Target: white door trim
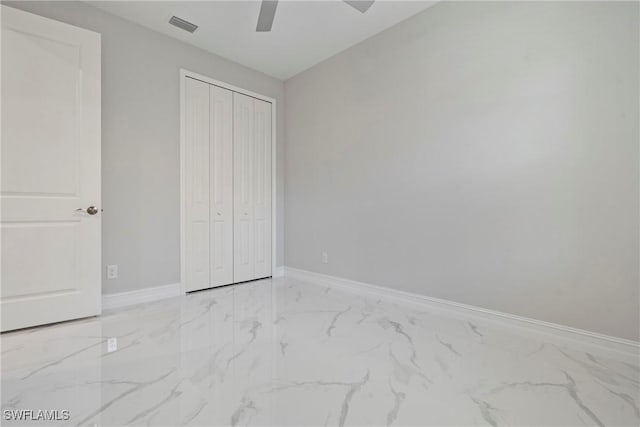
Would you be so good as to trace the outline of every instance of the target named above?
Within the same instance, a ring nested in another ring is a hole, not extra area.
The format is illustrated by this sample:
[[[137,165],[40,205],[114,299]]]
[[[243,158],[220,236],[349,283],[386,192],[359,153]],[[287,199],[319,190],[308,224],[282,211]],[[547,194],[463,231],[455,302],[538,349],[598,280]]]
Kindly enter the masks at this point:
[[[149,287],[137,290],[118,293],[106,294],[102,295],[102,311],[116,309],[139,304],[146,303],[179,296],[183,294],[181,285],[177,283],[153,287]]]
[[[185,147],[186,143],[185,126],[185,78],[188,77],[264,101],[268,102],[272,104],[272,142],[271,146],[272,152],[272,183],[271,187],[272,195],[272,213],[271,217],[272,243],[272,276],[276,275],[277,240],[276,200],[277,188],[276,176],[277,148],[276,126],[277,118],[277,106],[276,99],[251,91],[184,69],[180,69],[180,190],[180,252],[181,284],[182,293],[186,293],[186,271],[185,267],[186,263],[186,248],[185,231],[186,227],[185,220],[185,182],[184,171],[186,170],[185,159]]]

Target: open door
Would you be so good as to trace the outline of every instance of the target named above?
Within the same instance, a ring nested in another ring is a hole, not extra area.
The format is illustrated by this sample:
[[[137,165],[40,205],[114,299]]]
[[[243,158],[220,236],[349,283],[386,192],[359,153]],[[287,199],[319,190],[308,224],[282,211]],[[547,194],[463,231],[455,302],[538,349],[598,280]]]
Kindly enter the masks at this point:
[[[0,225],[1,253],[1,284],[0,288],[1,330],[5,331],[99,314],[101,294],[101,211],[100,207],[101,125],[100,34],[1,5],[2,22],[1,137]]]

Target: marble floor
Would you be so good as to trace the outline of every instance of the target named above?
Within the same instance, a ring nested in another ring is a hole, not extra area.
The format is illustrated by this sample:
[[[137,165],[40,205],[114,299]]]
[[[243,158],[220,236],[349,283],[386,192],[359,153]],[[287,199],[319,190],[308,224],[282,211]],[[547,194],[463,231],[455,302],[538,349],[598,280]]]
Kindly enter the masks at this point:
[[[591,352],[557,340],[548,340],[489,322],[483,322],[412,305],[405,305],[368,295],[357,295],[288,278],[278,278],[211,290],[105,313],[99,317],[1,335],[2,410],[32,409],[69,410],[70,420],[55,422],[16,422],[3,420],[2,425],[214,425],[325,426],[526,425],[531,426],[640,425],[640,369],[637,358],[610,351]],[[117,350],[108,352],[108,338],[117,338]]]

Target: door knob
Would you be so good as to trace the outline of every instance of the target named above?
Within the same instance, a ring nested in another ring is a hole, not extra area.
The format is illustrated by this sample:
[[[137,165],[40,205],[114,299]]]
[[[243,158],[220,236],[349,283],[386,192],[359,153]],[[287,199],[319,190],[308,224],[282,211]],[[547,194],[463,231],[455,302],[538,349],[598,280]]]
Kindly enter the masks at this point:
[[[84,212],[90,215],[94,215],[98,213],[98,209],[94,206],[89,206],[89,207],[85,209],[79,208],[75,210],[78,211]]]

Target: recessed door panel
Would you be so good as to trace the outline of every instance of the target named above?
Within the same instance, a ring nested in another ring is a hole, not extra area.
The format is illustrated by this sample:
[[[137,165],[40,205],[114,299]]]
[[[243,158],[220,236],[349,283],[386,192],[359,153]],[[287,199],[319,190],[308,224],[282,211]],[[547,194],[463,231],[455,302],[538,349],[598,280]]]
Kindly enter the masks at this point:
[[[2,223],[2,257],[3,283],[0,289],[0,297],[5,301],[15,298],[65,292],[77,292],[80,287],[76,266],[79,260],[78,246],[81,232],[81,221],[45,222],[38,223],[28,222]],[[33,268],[33,259],[40,260],[39,268]]]
[[[191,232],[193,243],[191,247],[191,257],[193,261],[191,268],[193,278],[203,278],[209,275],[209,255],[208,251],[202,249],[209,245],[208,244],[208,235],[209,225],[208,221],[193,221],[191,225]]]
[[[78,196],[78,171],[76,166],[81,128],[78,116],[82,108],[80,96],[81,84],[81,47],[41,34],[36,34],[10,26],[2,30],[3,46],[2,61],[11,64],[3,68],[3,99],[7,108],[3,112],[2,190],[4,194],[49,194]]]
[[[224,251],[225,247],[224,242],[224,223],[220,221],[212,221],[212,225],[213,229],[211,234],[212,240],[212,259],[211,268],[215,275],[215,273],[223,270],[228,260],[228,255]]]

